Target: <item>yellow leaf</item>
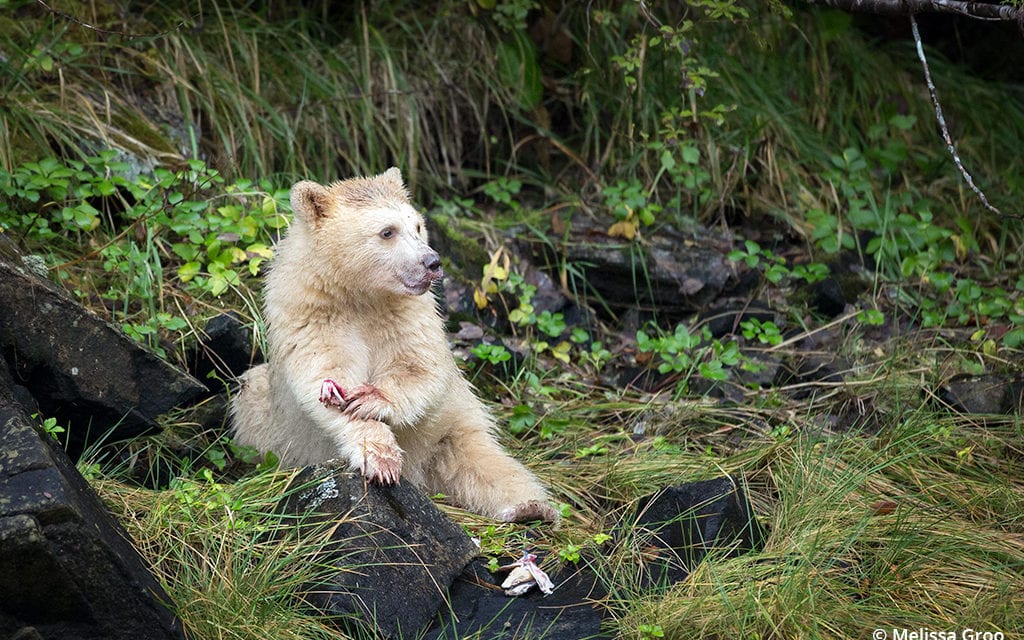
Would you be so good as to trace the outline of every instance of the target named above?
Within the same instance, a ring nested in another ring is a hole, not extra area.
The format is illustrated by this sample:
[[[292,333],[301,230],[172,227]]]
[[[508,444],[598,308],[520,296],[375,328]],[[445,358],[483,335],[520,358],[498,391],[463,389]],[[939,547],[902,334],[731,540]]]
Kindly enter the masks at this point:
[[[506,269],[500,266],[494,265],[489,265],[490,268],[489,277],[495,280],[504,280],[508,278],[508,273]]]
[[[484,291],[478,288],[474,290],[474,300],[478,308],[482,310],[487,307],[488,303],[488,299]]]
[[[238,247],[232,247],[228,250],[231,256],[231,263],[236,264],[245,261],[248,257],[245,251]]]
[[[959,235],[955,234],[950,237],[953,242],[956,256],[959,260],[964,260],[968,254],[968,248],[962,237]]]
[[[273,257],[273,249],[262,243],[255,243],[249,245],[246,249],[246,253],[250,258],[255,257],[265,258],[268,259]]]
[[[617,222],[610,226],[606,234],[612,237],[624,237],[629,240],[634,239],[636,232],[636,224],[627,220],[628,221],[623,221]]]
[[[277,204],[275,199],[269,196],[265,196],[261,205],[261,209],[262,213],[266,216],[271,216],[276,214],[277,210]]]
[[[563,341],[551,349],[552,355],[557,359],[567,364],[570,362],[569,352],[571,348],[571,344],[567,341]]]

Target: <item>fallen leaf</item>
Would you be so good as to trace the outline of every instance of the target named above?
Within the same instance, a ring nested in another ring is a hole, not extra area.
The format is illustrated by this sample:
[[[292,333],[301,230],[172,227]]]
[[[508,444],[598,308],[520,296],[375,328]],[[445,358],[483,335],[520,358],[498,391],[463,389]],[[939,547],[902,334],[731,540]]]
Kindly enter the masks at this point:
[[[886,500],[881,500],[871,505],[871,508],[875,515],[889,515],[895,512],[899,506],[897,502]]]

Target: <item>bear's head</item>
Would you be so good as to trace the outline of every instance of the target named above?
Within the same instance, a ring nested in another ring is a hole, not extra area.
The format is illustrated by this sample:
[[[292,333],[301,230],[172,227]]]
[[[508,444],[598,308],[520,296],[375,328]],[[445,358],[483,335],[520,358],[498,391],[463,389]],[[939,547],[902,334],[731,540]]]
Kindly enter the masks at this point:
[[[411,204],[399,169],[391,168],[381,175],[348,179],[326,186],[310,181],[301,181],[291,188],[291,204],[295,216],[292,232],[306,236],[307,248],[315,254],[309,261],[310,268],[317,269],[328,284],[333,282],[339,289],[382,290],[395,294],[417,296],[425,293],[442,274],[440,256],[429,246],[423,217]]]

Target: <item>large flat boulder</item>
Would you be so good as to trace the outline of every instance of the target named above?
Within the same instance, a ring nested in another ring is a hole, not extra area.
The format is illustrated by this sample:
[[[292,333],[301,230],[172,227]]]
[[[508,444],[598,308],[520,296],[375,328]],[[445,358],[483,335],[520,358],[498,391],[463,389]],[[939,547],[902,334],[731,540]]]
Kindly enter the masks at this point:
[[[62,288],[35,273],[8,240],[0,236],[0,354],[8,363],[17,382],[29,390],[42,413],[68,427],[69,451],[77,452],[97,439],[115,440],[126,439],[157,429],[156,418],[170,409],[189,403],[209,392],[201,383],[135,342],[72,299]]]
[[[183,639],[178,622],[164,605],[168,598],[125,533],[53,439],[38,432],[13,392],[14,385],[6,366],[0,360],[0,637],[59,638],[64,640]]]
[[[282,506],[284,512],[307,516],[301,521],[306,525],[316,526],[328,518],[334,528],[322,562],[337,569],[317,584],[308,587],[306,599],[313,607],[344,625],[370,630],[385,638],[413,637],[430,623],[446,603],[446,590],[480,550],[463,529],[440,511],[424,494],[404,481],[390,487],[372,484],[340,462],[309,467],[299,474]]]

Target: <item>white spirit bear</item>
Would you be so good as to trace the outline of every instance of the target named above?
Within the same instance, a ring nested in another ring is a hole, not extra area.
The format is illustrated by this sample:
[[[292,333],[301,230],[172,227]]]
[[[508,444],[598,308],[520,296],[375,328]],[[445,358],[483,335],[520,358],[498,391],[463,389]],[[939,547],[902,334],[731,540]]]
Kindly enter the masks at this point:
[[[268,362],[246,371],[231,407],[236,442],[276,453],[287,466],[307,465],[341,457],[371,481],[394,483],[401,477],[430,493],[442,492],[460,506],[506,522],[557,518],[546,491],[534,475],[502,449],[493,435],[495,423],[455,363],[433,295],[425,295],[441,274],[441,258],[428,244],[423,217],[412,207],[399,170],[393,167],[380,176],[349,179],[326,186],[308,181],[297,182],[290,193],[294,219],[287,236],[280,241],[265,283],[265,316],[268,326]]]

